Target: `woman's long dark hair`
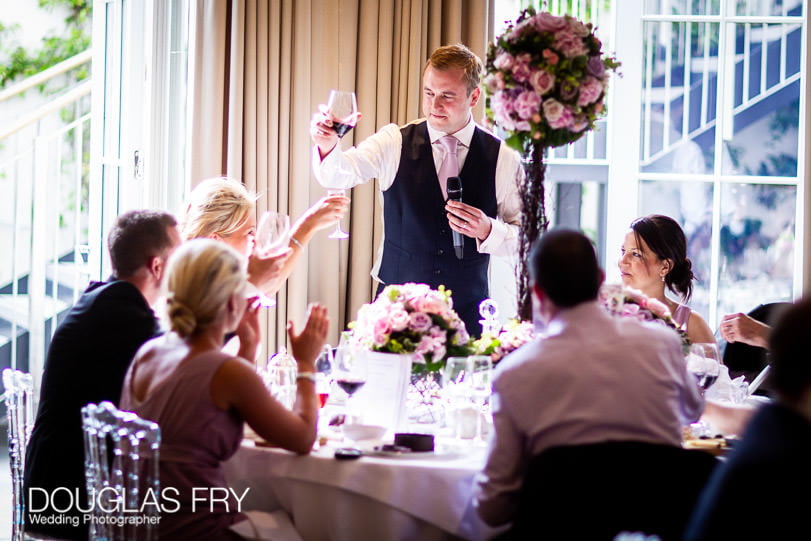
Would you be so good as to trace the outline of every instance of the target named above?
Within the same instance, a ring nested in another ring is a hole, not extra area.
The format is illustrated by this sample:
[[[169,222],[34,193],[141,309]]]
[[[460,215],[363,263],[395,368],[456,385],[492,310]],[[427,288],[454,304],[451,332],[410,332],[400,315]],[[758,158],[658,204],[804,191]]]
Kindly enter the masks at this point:
[[[670,217],[662,215],[648,215],[635,220],[631,225],[637,240],[637,244],[641,246],[640,239],[644,241],[648,247],[658,258],[671,260],[672,265],[665,277],[665,283],[668,289],[680,295],[685,302],[689,300],[692,294],[694,275],[692,271],[692,262],[687,256],[687,243],[685,235],[680,225]]]

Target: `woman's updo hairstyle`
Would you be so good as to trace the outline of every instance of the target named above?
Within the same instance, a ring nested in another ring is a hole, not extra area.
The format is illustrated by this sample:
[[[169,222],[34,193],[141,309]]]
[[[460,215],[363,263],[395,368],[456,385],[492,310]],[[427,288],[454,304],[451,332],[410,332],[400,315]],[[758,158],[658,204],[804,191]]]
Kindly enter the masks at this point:
[[[245,286],[247,275],[245,260],[237,251],[224,243],[210,239],[194,239],[181,245],[170,258],[167,269],[168,313],[170,328],[184,338],[201,332],[220,318],[233,294],[242,292]]]
[[[189,196],[189,203],[181,227],[182,233],[185,240],[196,238],[208,238],[215,234],[221,237],[227,237],[233,234],[242,227],[254,211],[256,196],[252,196],[241,182],[227,177],[218,177],[204,180],[193,189]]]
[[[692,294],[694,275],[692,271],[692,262],[687,256],[687,243],[685,235],[680,225],[670,217],[662,215],[650,215],[636,219],[631,225],[631,229],[635,232],[638,246],[640,239],[644,240],[648,247],[660,260],[669,259],[672,263],[672,267],[666,275],[664,280],[668,289],[681,295],[684,301],[689,301]]]

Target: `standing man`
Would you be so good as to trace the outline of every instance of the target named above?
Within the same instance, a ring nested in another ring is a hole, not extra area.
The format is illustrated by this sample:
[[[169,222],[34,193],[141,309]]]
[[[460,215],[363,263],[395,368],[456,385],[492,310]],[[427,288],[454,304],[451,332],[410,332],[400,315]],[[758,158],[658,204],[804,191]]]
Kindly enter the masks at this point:
[[[613,318],[596,300],[603,276],[590,240],[579,232],[559,230],[546,233],[536,243],[530,255],[530,270],[539,316],[547,325],[545,338],[529,343],[501,361],[495,373],[491,401],[493,424],[488,457],[483,472],[478,475],[474,489],[475,504],[480,517],[491,526],[505,524],[514,518],[524,477],[531,459],[550,447],[617,441],[633,441],[681,446],[682,427],[698,419],[704,403],[694,379],[687,371],[678,334],[656,323],[642,323],[632,318]]]
[[[502,141],[475,124],[471,113],[481,96],[479,81],[483,69],[481,60],[465,46],[457,44],[438,48],[429,58],[423,72],[423,118],[400,127],[390,123],[355,147],[342,152],[331,120],[326,113],[316,113],[311,124],[311,136],[315,145],[313,163],[316,177],[324,187],[349,188],[377,177],[382,195],[385,234],[371,275],[380,282],[378,292],[387,284],[422,282],[434,287],[442,284],[453,291],[454,307],[472,335],[480,334],[478,305],[488,294],[489,255],[513,255],[516,251],[521,208],[516,181],[520,172],[520,156]],[[463,202],[447,201],[447,179],[451,177],[460,177]],[[460,260],[455,253],[452,232],[462,234],[463,256]]]
[[[134,354],[142,344],[159,333],[158,322],[151,307],[159,298],[167,260],[181,241],[175,218],[165,212],[133,211],[120,216],[107,237],[113,273],[108,282],[92,282],[59,326],[50,344],[43,375],[39,405],[32,436],[27,448],[24,477],[24,496],[26,503],[26,530],[67,539],[87,539],[87,527],[79,508],[87,510],[84,465],[84,449],[81,414],[81,408],[87,404],[108,400],[118,405],[123,380]]]

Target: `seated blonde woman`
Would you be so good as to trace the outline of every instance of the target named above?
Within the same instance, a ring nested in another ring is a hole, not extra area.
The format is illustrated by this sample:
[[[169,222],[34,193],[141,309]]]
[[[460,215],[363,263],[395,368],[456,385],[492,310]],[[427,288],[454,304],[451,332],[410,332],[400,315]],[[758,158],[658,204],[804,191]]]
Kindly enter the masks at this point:
[[[313,205],[291,225],[290,250],[283,254],[272,256],[263,256],[254,252],[254,236],[256,228],[256,196],[250,194],[243,184],[235,179],[220,177],[203,180],[191,193],[186,212],[181,224],[181,229],[185,239],[200,238],[212,238],[224,241],[249,258],[248,270],[250,282],[269,295],[274,295],[292,271],[295,263],[304,248],[317,231],[329,227],[342,217],[349,205],[349,198],[339,195],[333,195],[322,198]]]
[[[161,427],[160,474],[161,486],[176,488],[179,510],[162,514],[159,537],[166,539],[228,539],[235,536],[228,527],[247,518],[236,511],[236,501],[193,503],[192,489],[196,487],[198,499],[204,487],[228,487],[221,466],[239,448],[245,421],[260,436],[287,450],[302,454],[309,452],[316,437],[318,406],[314,382],[315,360],[324,343],[328,325],[326,310],[318,305],[310,305],[306,324],[301,333],[295,333],[292,322],[288,326],[290,349],[298,364],[297,395],[291,412],[272,397],[250,363],[244,359],[223,353],[220,348],[226,333],[234,331],[241,324],[257,324],[257,307],[249,307],[245,294],[247,272],[244,258],[226,243],[199,238],[183,244],[170,259],[167,270],[168,310],[171,332],[148,342],[138,351],[125,379],[122,391],[121,407],[158,423]]]

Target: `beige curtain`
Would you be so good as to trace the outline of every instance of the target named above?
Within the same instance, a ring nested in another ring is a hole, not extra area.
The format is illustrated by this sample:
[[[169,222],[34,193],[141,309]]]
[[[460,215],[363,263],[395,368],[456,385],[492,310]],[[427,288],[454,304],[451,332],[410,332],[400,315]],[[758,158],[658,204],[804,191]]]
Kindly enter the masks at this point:
[[[421,70],[430,52],[440,45],[463,42],[484,58],[489,28],[493,26],[490,0],[200,0],[195,16],[194,93],[194,128],[191,155],[192,184],[212,175],[227,174],[240,178],[259,195],[257,212],[270,209],[288,213],[294,220],[326,192],[312,178],[309,120],[332,87],[356,91],[363,120],[341,143],[346,148],[390,122],[402,124],[421,116]],[[303,324],[308,301],[326,304],[331,318],[329,341],[334,344],[361,304],[370,301],[375,287],[370,274],[381,229],[376,183],[369,183],[352,190],[348,241],[330,240],[325,231],[315,236],[278,298],[278,307],[268,312],[266,353],[285,343],[285,322],[291,318],[299,328]]]

